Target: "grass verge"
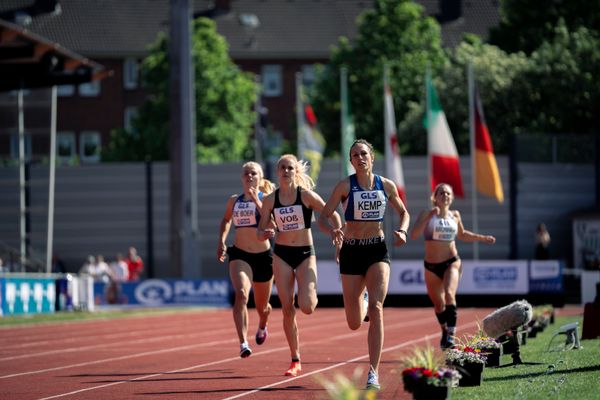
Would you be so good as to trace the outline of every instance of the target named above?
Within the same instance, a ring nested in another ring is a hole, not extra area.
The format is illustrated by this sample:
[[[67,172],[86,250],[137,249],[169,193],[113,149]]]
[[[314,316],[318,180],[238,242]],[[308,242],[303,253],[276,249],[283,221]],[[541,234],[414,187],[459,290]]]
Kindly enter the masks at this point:
[[[500,368],[485,368],[482,385],[477,387],[464,387],[452,388],[451,400],[460,400],[464,399],[475,400],[526,399],[600,399],[599,383],[600,379],[600,339],[580,341],[582,348],[565,350],[565,335],[559,335],[551,340],[561,325],[573,322],[579,322],[579,335],[581,335],[582,317],[562,317],[535,338],[526,340],[528,344],[521,346],[521,359],[526,364],[512,365],[512,355],[503,355]]]
[[[196,312],[204,310],[213,310],[213,308],[188,306],[190,307],[172,307],[150,308],[111,309],[102,309],[92,312],[86,311],[58,312],[50,314],[38,314],[0,317],[0,329],[7,327],[21,325],[44,323],[62,322],[88,320],[129,317],[148,316],[176,312],[180,313],[187,312]]]

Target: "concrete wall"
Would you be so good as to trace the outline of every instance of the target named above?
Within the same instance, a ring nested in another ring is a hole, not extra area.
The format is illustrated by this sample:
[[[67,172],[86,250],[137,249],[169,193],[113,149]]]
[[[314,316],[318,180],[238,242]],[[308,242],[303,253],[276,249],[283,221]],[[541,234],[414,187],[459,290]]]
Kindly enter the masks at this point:
[[[63,166],[56,169],[54,249],[72,271],[79,269],[88,254],[102,254],[111,261],[118,252],[125,253],[131,244],[136,247],[146,261],[148,256],[146,205],[146,172],[144,163],[111,163],[71,167]],[[546,222],[552,236],[552,256],[570,261],[572,257],[570,212],[594,205],[594,171],[592,165],[542,164],[520,164],[518,168],[518,254],[520,258],[530,258],[533,253],[533,233],[537,222]],[[200,238],[199,244],[202,257],[202,275],[208,277],[227,276],[226,266],[218,263],[215,256],[219,225],[227,198],[241,190],[240,163],[198,166],[198,202]],[[498,244],[492,246],[479,244],[480,259],[505,259],[510,255],[510,225],[508,159],[500,156],[498,161],[505,192],[505,202],[499,205],[495,200],[478,196],[478,232],[496,235]],[[153,200],[153,232],[155,276],[171,277],[169,263],[169,188],[167,163],[154,163],[152,168]],[[19,249],[19,206],[18,169],[6,167],[0,169],[0,241]],[[47,234],[48,166],[35,165],[31,169],[31,244],[38,255],[44,258]],[[413,223],[421,210],[429,206],[426,159],[422,157],[403,157],[403,163],[407,192],[407,204]],[[474,228],[471,204],[470,165],[465,157],[461,167],[466,199],[456,199],[454,206],[460,210],[466,229]],[[326,200],[335,184],[340,178],[340,163],[336,160],[325,160],[316,191]],[[391,252],[395,259],[421,259],[423,252],[423,244],[421,238]],[[335,256],[329,240],[316,227],[313,231],[318,258],[331,259]],[[473,244],[458,242],[462,258],[472,258]],[[387,212],[386,233],[398,225],[398,218]],[[383,161],[376,160],[375,173],[383,173]]]

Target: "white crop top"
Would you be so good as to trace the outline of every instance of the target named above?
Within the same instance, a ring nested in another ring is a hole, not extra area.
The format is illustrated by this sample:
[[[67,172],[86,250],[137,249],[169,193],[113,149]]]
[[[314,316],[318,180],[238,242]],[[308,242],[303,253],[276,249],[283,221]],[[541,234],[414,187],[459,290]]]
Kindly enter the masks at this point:
[[[441,218],[436,215],[432,216],[424,230],[424,236],[425,240],[444,241],[454,241],[456,237],[458,230],[458,226],[456,221],[451,214],[448,214],[446,218]]]

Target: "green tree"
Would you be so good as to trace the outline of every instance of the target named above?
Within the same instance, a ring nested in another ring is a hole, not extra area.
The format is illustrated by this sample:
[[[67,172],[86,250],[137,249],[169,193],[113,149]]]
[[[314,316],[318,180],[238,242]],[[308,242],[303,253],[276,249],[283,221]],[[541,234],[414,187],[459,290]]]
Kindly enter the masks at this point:
[[[513,111],[519,115],[514,122],[515,132],[588,134],[598,131],[598,110],[600,110],[600,82],[598,78],[600,71],[600,37],[598,32],[581,27],[571,33],[560,20],[552,39],[544,43],[532,53],[530,67],[517,76],[508,95],[518,108]]]
[[[490,30],[490,43],[498,46],[508,52],[524,51],[529,55],[544,42],[554,37],[554,29],[561,18],[569,31],[576,31],[581,26],[600,33],[600,1],[594,0],[543,1],[535,0],[502,0],[500,10],[501,18],[500,25]]]
[[[227,44],[224,38],[216,32],[215,22],[205,18],[198,18],[194,24],[192,43],[192,55],[195,73],[196,131],[197,138],[196,157],[199,162],[237,161],[251,156],[252,148],[250,139],[255,117],[253,110],[257,89],[252,75],[241,71],[229,58]],[[132,121],[133,129],[128,131],[121,129],[112,132],[110,145],[104,155],[104,160],[139,161],[148,158],[155,160],[169,160],[169,103],[168,78],[169,74],[168,51],[168,37],[162,33],[151,47],[150,54],[142,62],[142,74],[143,84],[150,94],[149,98],[140,109],[136,118]]]
[[[369,140],[379,151],[383,151],[383,67],[386,62],[390,68],[390,83],[395,99],[396,120],[402,120],[408,109],[407,102],[420,100],[423,90],[424,74],[428,65],[435,71],[439,71],[447,61],[441,42],[440,26],[433,18],[425,16],[423,7],[409,0],[376,0],[372,9],[365,12],[358,18],[358,35],[352,44],[345,38],[341,38],[336,48],[333,49],[330,64],[322,70],[312,92],[313,104],[322,130],[327,142],[327,154],[338,153],[340,146],[340,102],[339,71],[342,66],[348,67],[349,99],[353,113],[357,137]],[[400,145],[403,153],[410,150],[408,142],[401,140]]]
[[[597,34],[583,27],[574,32],[569,32],[564,24],[559,21],[554,37],[544,43],[528,57],[522,52],[509,54],[492,45],[483,44],[479,38],[470,36],[451,52],[450,62],[434,81],[459,153],[469,154],[468,88],[466,74],[468,64],[473,63],[476,78],[495,152],[506,154],[509,150],[509,139],[512,134],[533,133],[553,133],[588,134],[597,131],[597,111],[600,107],[600,82],[595,78],[600,70],[600,41]],[[422,122],[425,109],[425,101],[422,96],[418,101],[408,103],[409,111],[399,127],[399,141],[411,141],[413,154],[426,154],[426,142]]]

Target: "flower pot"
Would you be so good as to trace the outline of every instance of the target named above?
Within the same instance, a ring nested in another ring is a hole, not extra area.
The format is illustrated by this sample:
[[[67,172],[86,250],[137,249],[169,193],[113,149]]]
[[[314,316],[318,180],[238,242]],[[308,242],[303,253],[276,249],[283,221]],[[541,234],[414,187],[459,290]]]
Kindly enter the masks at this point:
[[[526,331],[519,331],[519,336],[520,344],[525,345],[527,344],[528,332]]]
[[[488,367],[496,367],[500,366],[501,358],[503,354],[503,350],[502,345],[501,347],[492,349],[484,349],[483,351],[488,354],[486,354],[487,359],[485,365]]]
[[[529,338],[536,338],[537,335],[540,330],[537,325],[533,325],[529,330],[528,335]]]
[[[446,386],[423,385],[414,388],[413,393],[413,400],[445,400],[450,399],[450,387]]]
[[[455,368],[460,372],[462,376],[459,381],[459,386],[463,387],[468,386],[480,386],[482,382],[483,378],[483,372],[485,365],[484,363],[466,363],[463,365],[456,365]]]
[[[519,345],[517,337],[516,337],[512,335],[504,335],[499,339],[502,343],[503,350],[503,354],[511,354],[515,353],[518,349]]]

